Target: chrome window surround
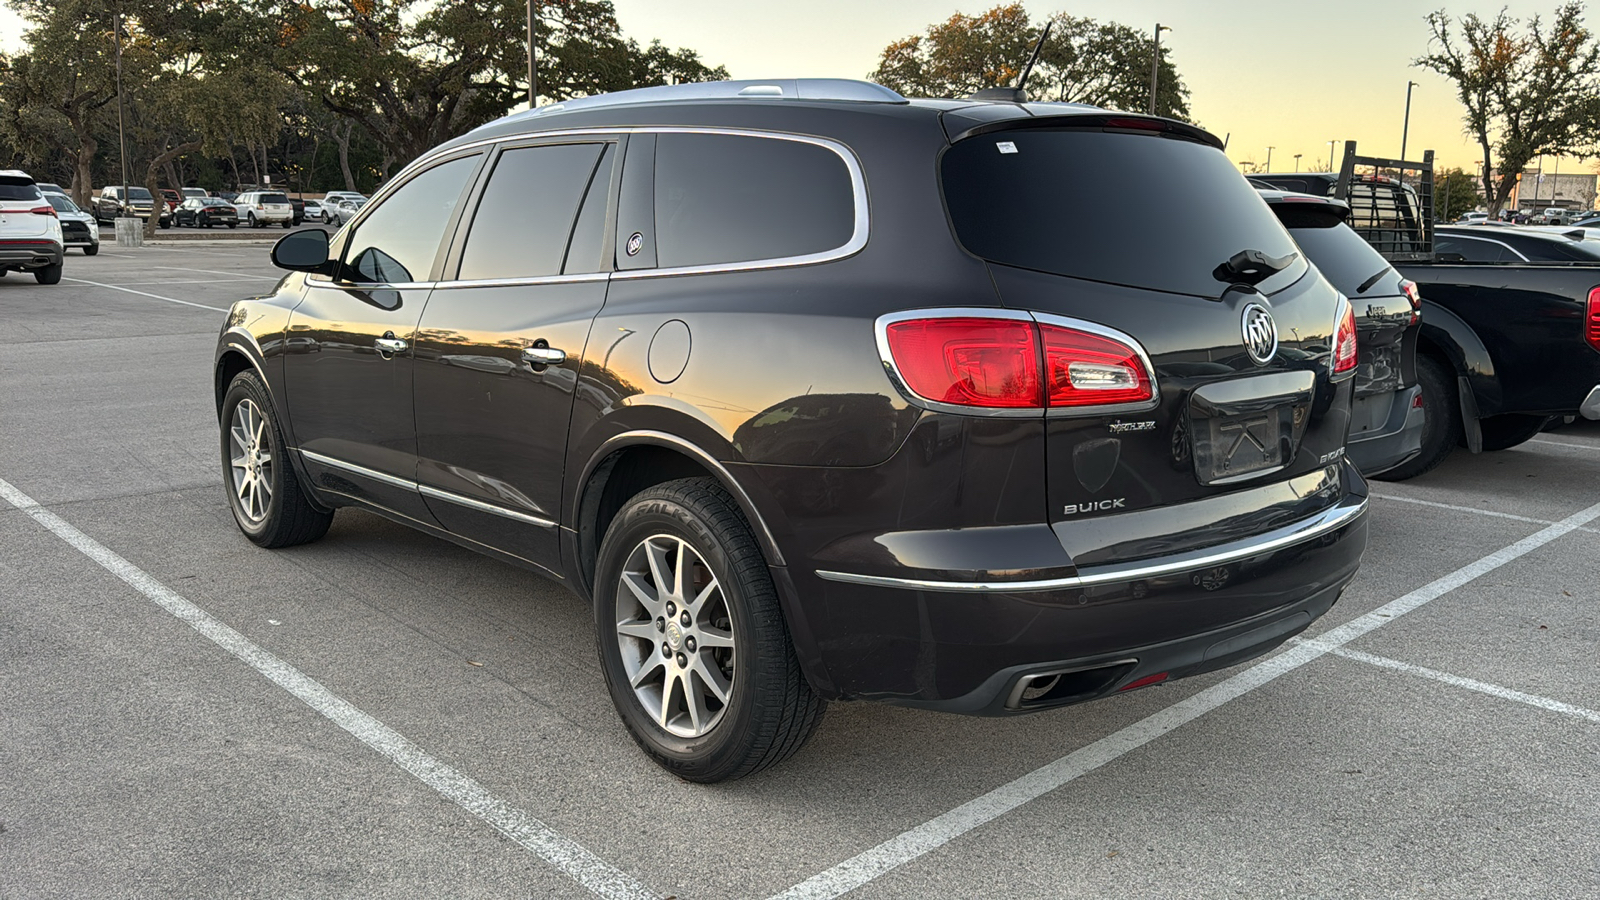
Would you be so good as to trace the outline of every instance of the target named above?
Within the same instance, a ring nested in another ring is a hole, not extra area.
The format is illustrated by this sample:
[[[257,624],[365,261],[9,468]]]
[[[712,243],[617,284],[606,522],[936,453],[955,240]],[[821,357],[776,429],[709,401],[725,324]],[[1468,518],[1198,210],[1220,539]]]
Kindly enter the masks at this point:
[[[916,406],[933,411],[970,416],[998,418],[1058,418],[1115,415],[1149,411],[1159,407],[1161,395],[1153,364],[1141,344],[1131,336],[1117,329],[1080,319],[1044,313],[998,308],[973,308],[951,307],[906,310],[879,316],[874,324],[875,338],[881,362],[889,379],[906,400]],[[1151,399],[1142,402],[1070,407],[987,408],[947,403],[922,396],[909,388],[900,372],[889,347],[887,333],[888,326],[897,322],[926,318],[956,318],[960,317],[997,319],[1053,325],[1085,332],[1118,341],[1133,349],[1141,362],[1152,391]]]
[[[549,529],[557,527],[556,522],[425,485],[322,454],[301,449],[299,453],[306,459],[326,466],[355,474],[392,486],[417,493],[425,497],[441,500],[483,512]]]
[[[901,578],[817,570],[816,574],[824,580],[877,587],[956,593],[1012,593],[1069,590],[1105,584],[1137,581],[1230,563],[1271,552],[1325,535],[1351,524],[1368,510],[1369,500],[1363,496],[1356,504],[1341,503],[1299,522],[1230,544],[1183,553],[1157,561],[1138,561],[1079,570],[1079,575],[1045,580],[960,582]]]
[[[838,141],[814,136],[754,129],[676,126],[643,126],[639,127],[603,127],[532,132],[483,139],[455,146],[410,163],[368,201],[359,215],[343,227],[357,227],[366,214],[408,179],[412,171],[464,150],[539,138],[603,137],[636,134],[710,134],[786,140],[819,146],[834,152],[845,164],[851,180],[854,208],[853,234],[845,244],[830,250],[797,256],[704,265],[595,273],[602,277],[633,279],[744,271],[810,265],[843,259],[858,253],[867,243],[870,230],[868,197],[863,170],[853,151]],[[353,289],[364,290],[433,288],[440,287],[490,286],[482,281],[448,281],[444,282],[381,283],[350,284]],[[536,278],[495,280],[497,285],[506,286],[592,279],[595,274],[580,276],[552,276]],[[306,279],[320,285],[346,285],[312,275]]]

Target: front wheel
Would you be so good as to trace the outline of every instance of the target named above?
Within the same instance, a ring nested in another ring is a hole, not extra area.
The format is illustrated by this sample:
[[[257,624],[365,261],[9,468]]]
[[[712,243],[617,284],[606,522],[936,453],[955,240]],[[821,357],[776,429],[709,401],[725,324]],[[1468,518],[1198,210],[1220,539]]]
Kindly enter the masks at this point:
[[[652,487],[630,499],[608,528],[597,561],[594,599],[601,667],[614,703],[627,729],[645,753],[665,769],[686,780],[709,783],[742,777],[783,761],[797,751],[817,727],[826,704],[812,692],[800,669],[764,557],[736,503],[712,478],[689,478]]]
[[[1480,419],[1483,442],[1482,449],[1486,451],[1496,451],[1508,449],[1526,442],[1542,431],[1551,419],[1547,416],[1520,414],[1504,414]]]
[[[311,504],[287,456],[281,427],[277,422],[265,388],[253,371],[245,371],[233,378],[220,410],[221,438],[221,458],[230,507],[237,525],[252,542],[269,549],[308,543],[325,535],[334,515]]]
[[[1445,364],[1432,357],[1418,354],[1416,366],[1424,413],[1420,453],[1410,461],[1373,477],[1385,481],[1401,481],[1426,473],[1440,464],[1463,439],[1464,433],[1454,372]]]

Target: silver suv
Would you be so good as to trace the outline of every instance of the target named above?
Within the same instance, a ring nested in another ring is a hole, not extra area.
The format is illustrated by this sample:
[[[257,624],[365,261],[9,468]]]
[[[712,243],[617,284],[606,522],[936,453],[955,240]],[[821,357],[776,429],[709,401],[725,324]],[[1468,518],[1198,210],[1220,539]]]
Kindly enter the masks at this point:
[[[52,285],[60,282],[63,270],[64,249],[62,228],[54,208],[44,197],[32,178],[24,172],[16,170],[0,170],[0,275],[12,270],[31,271],[40,284]]]
[[[253,191],[241,194],[233,200],[240,221],[252,227],[261,227],[272,224],[281,224],[285,229],[293,226],[293,209],[286,195],[280,191]]]

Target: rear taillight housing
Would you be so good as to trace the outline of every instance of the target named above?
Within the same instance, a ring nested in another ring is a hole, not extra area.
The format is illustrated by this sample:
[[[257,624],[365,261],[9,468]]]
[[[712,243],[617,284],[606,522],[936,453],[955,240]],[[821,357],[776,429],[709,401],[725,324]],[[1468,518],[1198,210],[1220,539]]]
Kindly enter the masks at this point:
[[[1153,407],[1159,396],[1148,359],[1131,337],[1091,322],[1007,312],[930,310],[888,315],[879,321],[879,347],[885,363],[910,393],[926,403],[966,411],[1019,415],[1048,408],[1092,412],[1136,406]]]
[[[1356,370],[1358,360],[1357,345],[1357,331],[1353,308],[1348,299],[1341,296],[1337,307],[1332,354],[1332,371],[1335,376],[1343,376]]]
[[[1589,293],[1587,299],[1585,325],[1585,337],[1588,344],[1596,350],[1600,350],[1600,286],[1595,286]]]
[[[1420,292],[1417,284],[1409,279],[1401,279],[1400,288],[1407,298],[1412,309],[1410,324],[1414,324],[1420,320],[1420,305],[1421,301]]]
[[[31,214],[48,216],[54,218],[58,216],[53,206],[48,205],[44,205],[28,210]]]

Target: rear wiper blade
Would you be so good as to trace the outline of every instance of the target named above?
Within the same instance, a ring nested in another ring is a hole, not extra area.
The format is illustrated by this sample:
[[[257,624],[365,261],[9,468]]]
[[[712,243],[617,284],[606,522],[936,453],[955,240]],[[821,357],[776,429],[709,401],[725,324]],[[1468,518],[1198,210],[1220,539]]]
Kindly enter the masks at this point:
[[[1357,287],[1355,293],[1361,294],[1370,288],[1386,275],[1392,271],[1392,267],[1387,266],[1373,275]]]
[[[1293,253],[1280,257],[1272,257],[1260,250],[1248,249],[1235,254],[1213,270],[1213,277],[1224,283],[1254,285],[1285,269],[1297,258],[1299,254]]]

